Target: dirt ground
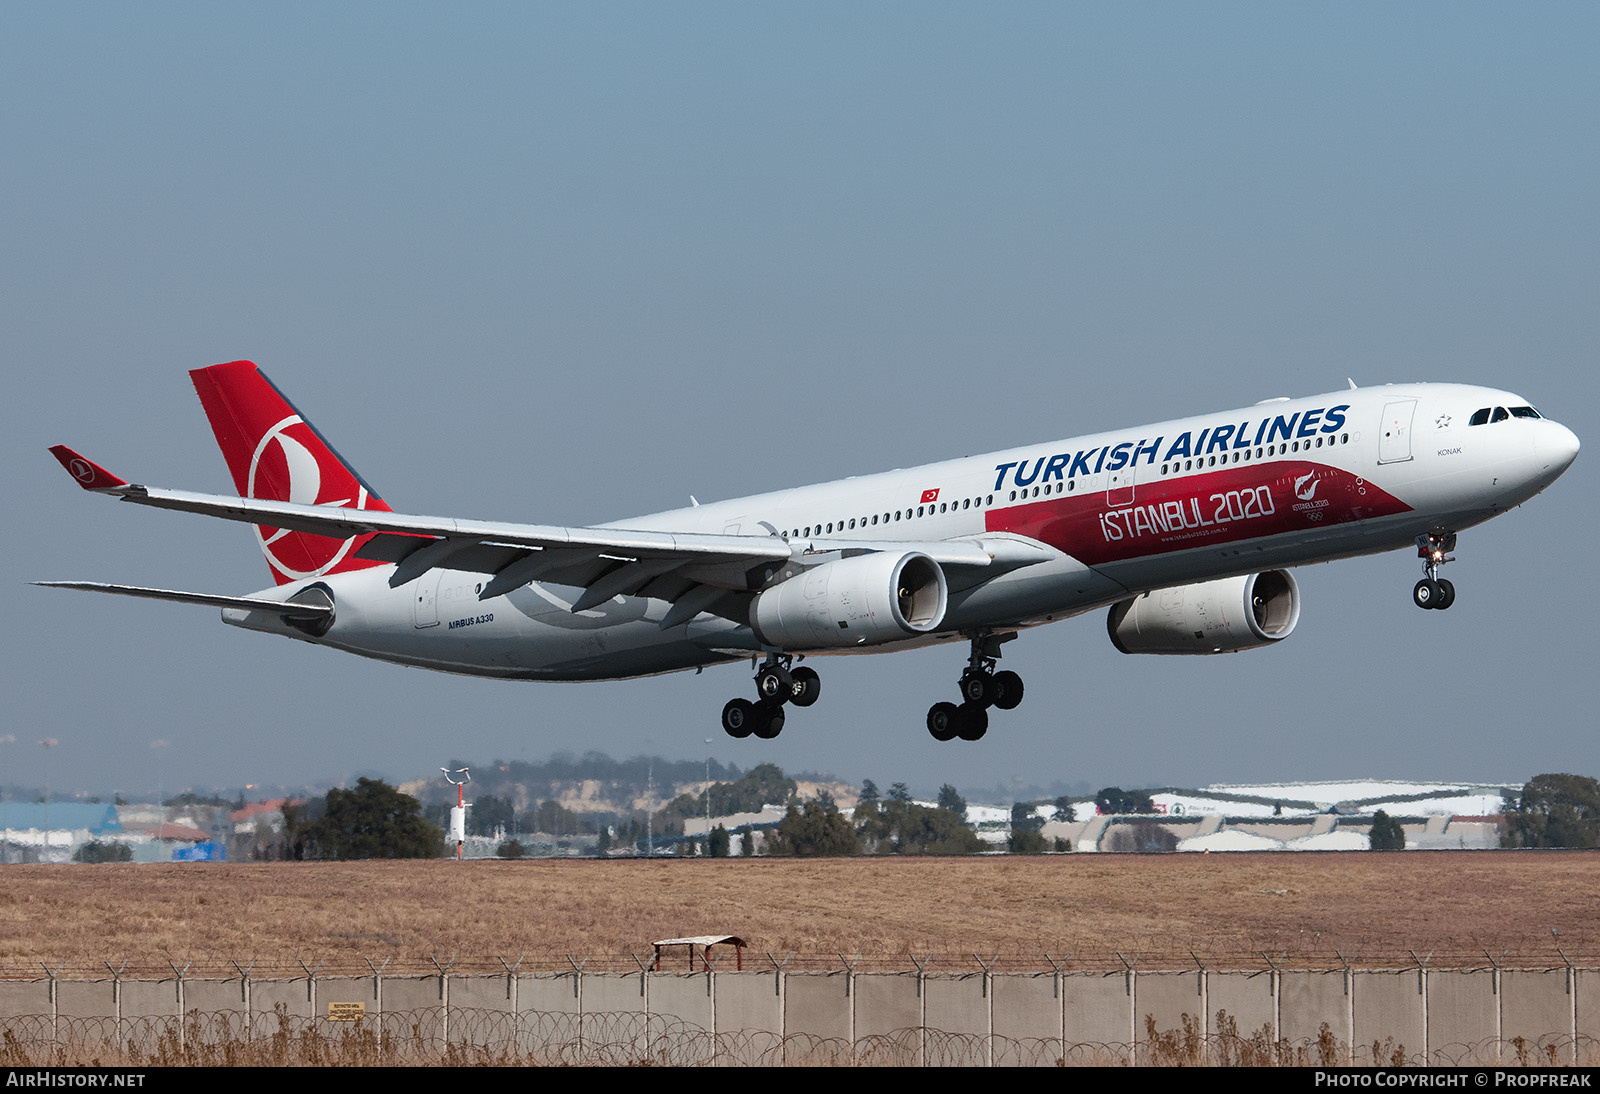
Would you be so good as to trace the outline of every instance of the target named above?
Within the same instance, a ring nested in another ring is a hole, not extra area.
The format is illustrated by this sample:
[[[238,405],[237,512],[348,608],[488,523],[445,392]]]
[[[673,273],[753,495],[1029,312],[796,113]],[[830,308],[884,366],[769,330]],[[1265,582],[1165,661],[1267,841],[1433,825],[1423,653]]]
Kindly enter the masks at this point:
[[[1125,959],[1143,968],[1192,968],[1196,959],[1216,968],[1376,966],[1560,965],[1561,954],[1592,965],[1600,956],[1600,854],[1593,852],[1372,852],[793,860],[569,860],[55,866],[0,867],[0,976],[40,975],[41,965],[69,976],[126,965],[127,976],[190,966],[190,976],[252,967],[258,977],[283,970],[363,971],[390,961],[388,972],[432,970],[434,960],[459,972],[503,972],[500,960],[524,970],[570,968],[568,957],[590,969],[633,969],[655,939],[698,934],[736,934],[747,940],[746,967],[769,967],[767,953],[794,968],[834,967],[863,954],[859,968],[911,969],[913,957],[942,970],[971,969],[998,956],[1000,969],[1119,968]]]

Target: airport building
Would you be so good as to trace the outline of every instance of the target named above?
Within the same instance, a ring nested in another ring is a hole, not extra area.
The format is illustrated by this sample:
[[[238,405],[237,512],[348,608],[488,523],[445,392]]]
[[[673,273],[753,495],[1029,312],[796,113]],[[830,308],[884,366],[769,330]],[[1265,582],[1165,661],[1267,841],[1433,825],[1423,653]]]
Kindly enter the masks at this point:
[[[1076,801],[1074,822],[1046,821],[1043,832],[1047,839],[1065,838],[1078,852],[1366,850],[1375,815],[1381,811],[1401,824],[1407,850],[1485,849],[1498,847],[1505,799],[1520,794],[1521,784],[1499,784],[1358,780],[1330,782],[1218,785],[1192,789],[1166,788],[1150,792],[1155,814],[1101,815],[1092,801]]]

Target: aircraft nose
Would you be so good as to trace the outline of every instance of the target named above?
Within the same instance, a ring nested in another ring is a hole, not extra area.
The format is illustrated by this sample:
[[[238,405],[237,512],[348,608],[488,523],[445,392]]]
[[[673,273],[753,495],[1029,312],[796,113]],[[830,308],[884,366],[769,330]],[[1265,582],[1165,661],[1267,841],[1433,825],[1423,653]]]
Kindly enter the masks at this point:
[[[1547,419],[1542,423],[1544,428],[1539,431],[1536,443],[1536,449],[1546,469],[1556,475],[1563,473],[1574,460],[1580,449],[1580,441],[1572,431],[1563,425]]]

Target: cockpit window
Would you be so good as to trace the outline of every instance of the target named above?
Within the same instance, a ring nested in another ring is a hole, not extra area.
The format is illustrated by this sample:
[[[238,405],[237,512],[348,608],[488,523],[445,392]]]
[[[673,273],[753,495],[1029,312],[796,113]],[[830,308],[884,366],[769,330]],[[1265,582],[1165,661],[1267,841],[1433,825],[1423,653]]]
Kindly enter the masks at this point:
[[[1536,409],[1530,406],[1519,406],[1508,409],[1504,407],[1481,408],[1473,413],[1469,421],[1470,427],[1505,421],[1513,417],[1524,419],[1538,419],[1542,417]]]

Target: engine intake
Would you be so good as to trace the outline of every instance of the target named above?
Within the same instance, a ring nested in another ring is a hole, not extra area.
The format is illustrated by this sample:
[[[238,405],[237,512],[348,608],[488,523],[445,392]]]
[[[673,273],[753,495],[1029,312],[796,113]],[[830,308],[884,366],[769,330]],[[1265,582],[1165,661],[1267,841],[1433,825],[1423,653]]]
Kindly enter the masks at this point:
[[[1158,590],[1113,605],[1107,616],[1108,635],[1117,649],[1126,654],[1207,654],[1232,652],[1269,645],[1290,635],[1298,620],[1301,605],[1297,583],[1289,571],[1274,571]]]
[[[758,594],[750,615],[756,635],[768,645],[787,650],[844,648],[897,641],[932,631],[942,623],[948,603],[948,586],[941,567],[927,555],[911,552],[899,555],[875,552],[821,564]]]

